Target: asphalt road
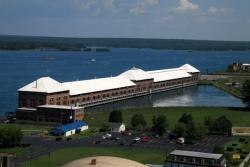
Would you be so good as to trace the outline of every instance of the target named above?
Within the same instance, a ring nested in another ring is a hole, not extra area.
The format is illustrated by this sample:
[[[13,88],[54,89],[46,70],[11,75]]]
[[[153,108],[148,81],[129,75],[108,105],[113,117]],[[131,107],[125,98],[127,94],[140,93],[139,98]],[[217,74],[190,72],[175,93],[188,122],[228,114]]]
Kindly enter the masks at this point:
[[[146,142],[138,142],[132,145],[131,144],[132,140],[136,137],[136,135],[128,136],[123,136],[119,134],[114,135],[120,138],[118,141],[109,139],[103,140],[102,137],[104,133],[98,134],[90,137],[82,138],[74,138],[70,141],[66,141],[66,139],[60,140],[61,141],[48,140],[48,138],[43,137],[39,135],[27,136],[23,139],[22,143],[31,143],[32,147],[37,147],[40,149],[34,150],[31,149],[31,153],[28,155],[16,157],[16,162],[17,164],[28,160],[37,158],[43,155],[47,155],[51,152],[61,149],[69,147],[85,147],[89,146],[102,147],[115,147],[124,148],[122,147],[131,148],[138,148],[157,149],[161,149],[170,152],[176,149],[187,150],[197,151],[204,152],[212,152],[215,145],[221,145],[225,143],[230,140],[230,137],[224,136],[220,136],[214,135],[206,137],[200,141],[192,145],[183,144],[183,145],[178,144],[174,141],[170,141],[167,136],[156,138],[150,136],[150,141]],[[100,144],[94,144],[94,141],[100,141]],[[120,145],[122,141],[123,145]]]

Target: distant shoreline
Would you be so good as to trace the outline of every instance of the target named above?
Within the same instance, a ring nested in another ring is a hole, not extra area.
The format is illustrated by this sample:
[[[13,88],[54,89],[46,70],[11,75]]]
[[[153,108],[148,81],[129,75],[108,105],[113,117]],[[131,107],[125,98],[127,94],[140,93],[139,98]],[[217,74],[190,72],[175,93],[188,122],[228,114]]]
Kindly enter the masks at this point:
[[[80,51],[87,47],[94,47],[117,48],[139,48],[137,49],[146,48],[165,50],[186,50],[191,52],[194,51],[250,51],[250,42],[246,41],[221,41],[199,40],[173,39],[153,39],[131,38],[75,38],[53,37],[45,37],[23,36],[0,35],[0,50],[47,50],[74,51]]]

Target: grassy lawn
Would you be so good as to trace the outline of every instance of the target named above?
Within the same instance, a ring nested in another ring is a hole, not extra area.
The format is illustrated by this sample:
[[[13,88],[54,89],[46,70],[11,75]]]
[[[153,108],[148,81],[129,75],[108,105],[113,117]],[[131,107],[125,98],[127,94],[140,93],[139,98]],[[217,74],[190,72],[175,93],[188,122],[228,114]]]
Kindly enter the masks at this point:
[[[48,131],[51,127],[51,126],[40,125],[24,124],[0,124],[0,128],[3,127],[13,127],[20,128],[24,134],[28,134],[39,133]]]
[[[213,85],[214,86],[220,89],[221,89],[226,92],[234,96],[239,98],[243,98],[243,96],[241,92],[241,89],[240,88],[236,88],[232,86],[224,84],[227,82],[221,81],[217,81],[219,82],[214,82]]]
[[[0,148],[0,152],[3,153],[14,153],[18,156],[22,156],[30,154],[31,150],[33,151],[38,150],[40,149],[37,147],[25,147],[27,148],[20,147],[16,147],[14,148]]]
[[[229,162],[229,166],[231,167],[235,167],[239,165],[246,156],[247,155],[249,154],[250,150],[250,138],[242,137],[238,137],[225,144],[224,149],[224,154]],[[240,159],[233,159],[233,154],[238,154],[240,155]]]
[[[192,115],[193,119],[196,123],[201,124],[203,123],[205,117],[210,116],[213,118],[216,118],[220,116],[224,115],[233,122],[233,126],[250,126],[250,112],[244,111],[240,111],[236,109],[234,109],[223,107],[159,107],[157,108],[141,108],[122,110],[123,115],[123,119],[126,124],[126,125],[130,126],[131,117],[136,113],[142,113],[147,122],[147,126],[150,127],[152,124],[152,119],[153,115],[156,115],[161,114],[166,116],[169,123],[169,128],[174,128],[174,126],[177,122],[180,117],[183,113],[188,113]],[[94,126],[95,127],[101,127],[108,124],[109,111],[105,111],[107,112],[88,112],[85,120],[89,123],[90,127]]]
[[[50,166],[57,167],[77,159],[93,156],[113,156],[125,158],[137,161],[144,164],[149,163],[160,164],[164,164],[164,160],[166,159],[166,155],[165,151],[148,149],[122,148],[118,148],[92,147],[83,147],[79,148],[68,148],[56,151],[51,153],[50,160]],[[31,161],[32,166],[41,167],[48,166],[48,155],[32,160],[32,163]],[[29,166],[29,162],[28,161],[21,164],[20,163],[20,167],[25,167]]]

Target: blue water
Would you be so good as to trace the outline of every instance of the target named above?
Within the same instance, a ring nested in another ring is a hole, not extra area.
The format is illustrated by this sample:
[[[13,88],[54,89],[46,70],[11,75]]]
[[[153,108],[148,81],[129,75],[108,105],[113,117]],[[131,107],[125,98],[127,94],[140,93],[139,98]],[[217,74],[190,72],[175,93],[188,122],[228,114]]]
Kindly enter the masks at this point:
[[[146,96],[139,97],[135,99],[129,99],[103,105],[90,108],[86,110],[93,111],[105,111],[117,109],[122,109],[140,107],[157,107],[190,106],[213,106],[238,107],[242,107],[243,105],[241,101],[223,91],[210,86],[193,86],[182,89],[178,89],[159,93]]]
[[[250,52],[200,52],[196,51],[192,52],[184,51],[155,50],[151,49],[136,49],[119,48],[115,49],[111,49],[111,52],[74,52],[52,51],[0,51],[0,76],[1,80],[0,85],[0,114],[9,111],[14,111],[17,105],[17,89],[38,78],[44,76],[49,76],[59,81],[69,81],[116,75],[134,66],[147,70],[152,70],[177,67],[187,63],[192,64],[203,72],[209,71],[207,72],[219,71],[225,69],[227,65],[235,61],[250,62]],[[212,91],[208,92],[210,98],[215,98],[218,96]],[[91,62],[91,59],[95,59],[95,62]],[[229,105],[235,105],[230,101]],[[233,102],[239,100],[235,98]],[[229,94],[225,94],[226,98]],[[238,102],[234,103],[238,105]],[[203,102],[207,103],[206,100]]]

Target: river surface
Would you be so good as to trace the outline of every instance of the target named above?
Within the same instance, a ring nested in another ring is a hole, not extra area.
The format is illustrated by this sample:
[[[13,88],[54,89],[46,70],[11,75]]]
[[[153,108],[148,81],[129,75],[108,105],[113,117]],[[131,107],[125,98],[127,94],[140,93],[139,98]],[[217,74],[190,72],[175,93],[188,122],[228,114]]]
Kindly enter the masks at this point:
[[[234,97],[228,94],[223,91],[213,87],[209,86],[193,86],[182,89],[178,89],[159,93],[146,96],[139,97],[134,99],[129,99],[112,103],[109,103],[104,105],[93,107],[86,109],[89,111],[105,111],[112,110],[125,109],[139,107],[163,107],[186,106],[212,106],[223,107],[221,106],[228,107],[243,107],[241,100]]]
[[[5,112],[14,111],[17,105],[17,89],[35,80],[40,77],[49,76],[61,82],[111,76],[117,75],[135,66],[147,70],[153,70],[177,67],[187,63],[193,65],[204,73],[224,70],[228,64],[230,64],[235,61],[250,62],[250,52],[248,51],[237,52],[233,51],[217,52],[185,51],[157,50],[147,49],[112,48],[110,52],[86,52],[42,51],[0,51],[0,76],[1,80],[0,85],[0,115]],[[185,89],[182,94],[176,93],[169,95],[169,93],[162,93],[150,96],[143,100],[133,100],[138,103],[143,103],[147,106],[181,106],[185,105],[192,106],[241,106],[243,105],[240,100],[214,88],[208,87],[197,87],[195,88]]]

